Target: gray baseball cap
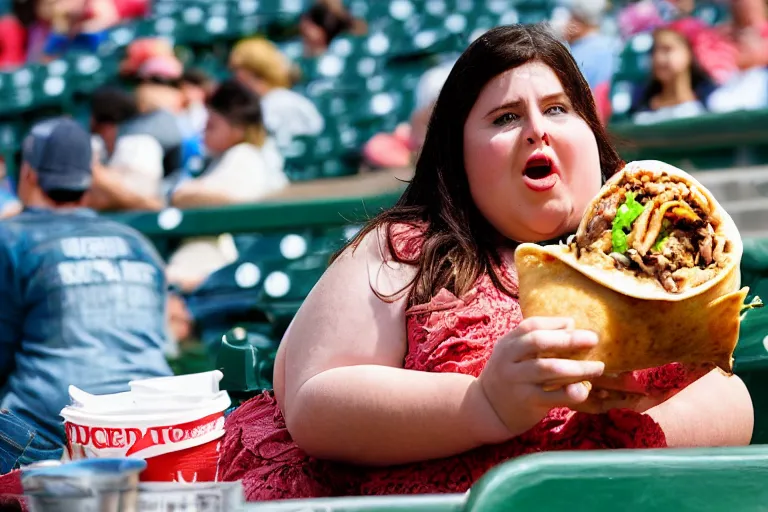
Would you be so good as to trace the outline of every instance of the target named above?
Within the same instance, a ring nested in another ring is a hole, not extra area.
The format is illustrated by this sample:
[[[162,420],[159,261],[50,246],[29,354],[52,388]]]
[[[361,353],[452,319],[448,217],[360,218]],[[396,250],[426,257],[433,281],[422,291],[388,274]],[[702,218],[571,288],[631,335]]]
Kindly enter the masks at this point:
[[[90,135],[76,122],[69,118],[59,117],[39,122],[33,126],[23,143],[23,159],[36,171],[41,188],[45,191],[57,190],[86,191],[90,188],[92,181],[92,149]]]

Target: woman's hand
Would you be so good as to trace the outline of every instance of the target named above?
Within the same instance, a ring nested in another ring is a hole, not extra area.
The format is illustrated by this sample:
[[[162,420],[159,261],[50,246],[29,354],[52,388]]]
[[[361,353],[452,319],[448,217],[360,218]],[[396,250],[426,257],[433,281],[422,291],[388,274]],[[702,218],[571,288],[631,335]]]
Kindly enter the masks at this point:
[[[605,374],[591,381],[592,390],[586,401],[573,408],[578,411],[596,414],[606,412],[611,409],[629,409],[643,413],[663,403],[686,387],[709,373],[715,367],[710,364],[690,364],[679,367],[686,377],[671,386],[656,387],[653,382],[649,382],[647,378],[641,378],[640,374],[646,372],[626,372],[616,375],[609,375]]]
[[[515,330],[498,340],[489,361],[478,379],[491,406],[512,435],[517,435],[533,427],[554,407],[565,407],[574,408],[588,400],[589,388],[584,382],[593,380],[602,374],[604,367],[603,362],[570,360],[566,358],[595,346],[599,340],[594,332],[575,329],[573,320],[568,318],[538,318],[524,319]]]

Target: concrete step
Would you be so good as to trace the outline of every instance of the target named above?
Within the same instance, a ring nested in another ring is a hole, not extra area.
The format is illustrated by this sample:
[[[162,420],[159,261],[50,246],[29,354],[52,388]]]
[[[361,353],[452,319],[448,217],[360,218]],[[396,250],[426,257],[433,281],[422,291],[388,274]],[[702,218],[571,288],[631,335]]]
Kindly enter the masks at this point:
[[[723,202],[720,204],[731,216],[742,234],[742,237],[762,235],[768,233],[768,198],[757,198]]]
[[[720,171],[714,171],[691,173],[698,180],[722,203],[745,200],[768,198],[768,167],[762,167],[729,169]]]

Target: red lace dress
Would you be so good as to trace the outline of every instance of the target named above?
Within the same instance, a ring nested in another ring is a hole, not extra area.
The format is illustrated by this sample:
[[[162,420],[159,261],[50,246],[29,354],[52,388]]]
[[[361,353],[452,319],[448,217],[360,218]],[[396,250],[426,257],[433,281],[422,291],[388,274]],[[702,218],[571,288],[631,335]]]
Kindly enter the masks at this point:
[[[530,453],[551,450],[573,450],[615,448],[653,448],[666,446],[665,434],[650,416],[623,409],[596,415],[575,412],[564,408],[553,409],[541,422],[527,432],[503,444],[484,446],[456,456],[387,468],[364,468],[314,459],[303,452],[292,440],[274,396],[270,393],[265,393],[245,403],[229,416],[219,463],[220,478],[227,481],[242,480],[249,501],[335,496],[463,492],[492,467],[506,460]],[[515,327],[522,318],[517,301],[495,288],[488,276],[483,276],[472,290],[463,297],[457,297],[443,289],[430,303],[411,308],[407,313],[407,353],[404,363],[405,368],[430,372],[456,372],[479,375],[490,355],[495,341]],[[638,391],[665,392],[683,388],[689,380],[683,365],[674,364],[633,374]],[[418,238],[397,241],[396,246],[403,254],[418,250]],[[502,271],[502,275],[513,283],[512,272]]]

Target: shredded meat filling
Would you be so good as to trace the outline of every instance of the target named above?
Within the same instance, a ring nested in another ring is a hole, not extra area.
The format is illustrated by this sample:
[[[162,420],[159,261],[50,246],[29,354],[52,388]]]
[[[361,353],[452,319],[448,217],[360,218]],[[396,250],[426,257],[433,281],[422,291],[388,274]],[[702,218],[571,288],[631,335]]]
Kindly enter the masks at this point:
[[[592,217],[587,227],[587,233],[586,240],[590,241],[588,245],[579,247],[585,248],[604,237],[604,234],[607,230],[609,234],[608,238],[610,241],[610,236],[611,224],[616,215],[621,196],[617,194],[612,194],[607,197],[602,199],[598,204]]]
[[[666,176],[655,176],[650,172],[639,172],[627,176],[624,183],[613,188],[594,208],[586,230],[574,242],[580,254],[592,252],[610,255],[616,268],[653,277],[667,292],[678,293],[688,287],[696,286],[705,282],[715,275],[718,267],[722,264],[728,244],[723,237],[714,235],[720,219],[711,218],[711,206],[705,196],[696,188]],[[623,255],[613,251],[612,226],[619,207],[625,200],[627,192],[633,192],[636,201],[645,208],[633,222],[630,232],[626,233],[628,250]],[[653,202],[653,206],[647,206],[649,202]]]

